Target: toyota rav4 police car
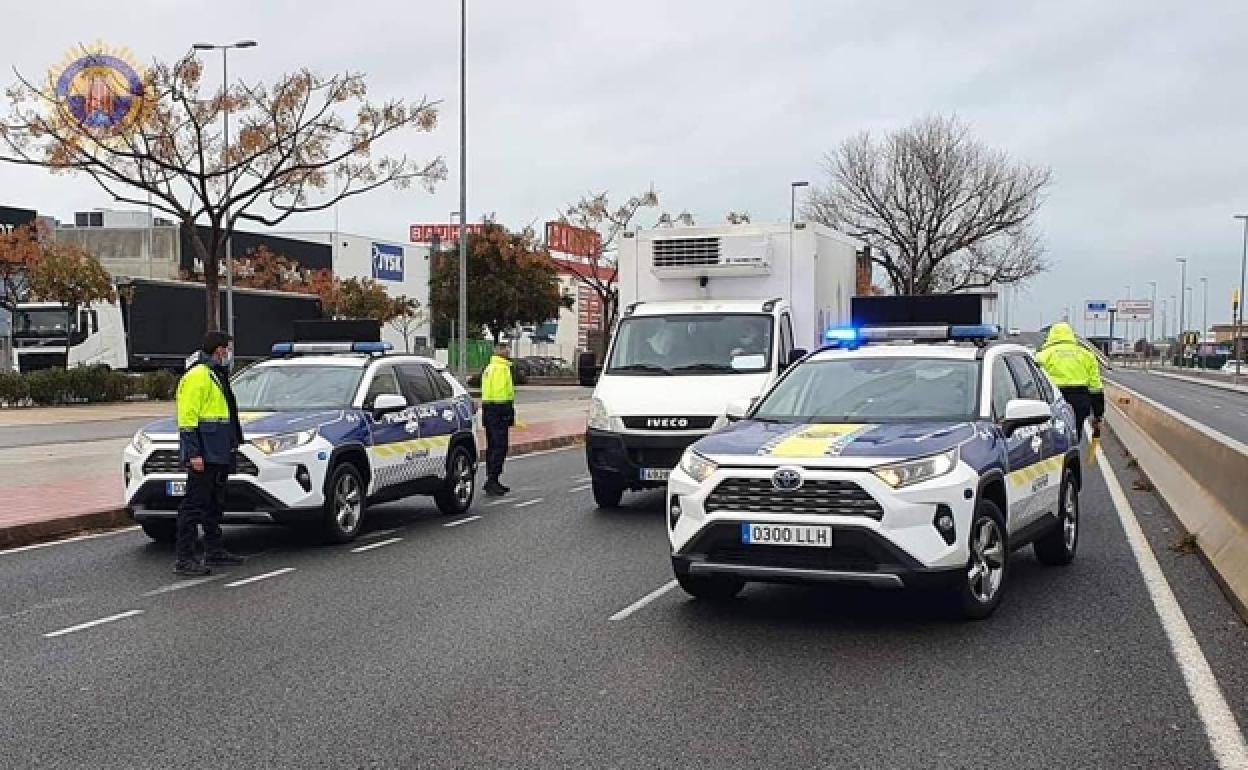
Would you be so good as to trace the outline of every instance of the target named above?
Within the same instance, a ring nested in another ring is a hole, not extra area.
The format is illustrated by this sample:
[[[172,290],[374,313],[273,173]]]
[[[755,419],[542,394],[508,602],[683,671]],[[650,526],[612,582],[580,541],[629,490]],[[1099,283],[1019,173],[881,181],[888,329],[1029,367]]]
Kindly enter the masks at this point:
[[[1009,575],[1010,552],[1031,543],[1040,562],[1057,566],[1073,561],[1078,541],[1080,466],[1073,412],[1024,346],[995,343],[996,327],[974,325],[834,330],[827,334],[828,346],[797,363],[757,403],[733,405],[733,423],[690,447],[669,481],[667,507],[673,567],[679,584],[695,598],[733,598],[747,582],[844,582],[879,587],[943,588],[965,617],[985,618],[997,607]]]
[[[232,380],[245,436],[228,483],[225,523],[307,523],[321,526],[332,541],[347,542],[359,533],[368,505],[416,494],[432,495],[442,513],[457,514],[468,510],[474,498],[477,452],[474,436],[474,404],[466,389],[436,361],[419,356],[386,354],[389,343],[282,343],[274,346],[273,357],[241,372]],[[127,509],[151,538],[172,541],[177,510],[185,493],[186,473],[180,462],[176,420],[167,418],[142,428],[123,452]]]

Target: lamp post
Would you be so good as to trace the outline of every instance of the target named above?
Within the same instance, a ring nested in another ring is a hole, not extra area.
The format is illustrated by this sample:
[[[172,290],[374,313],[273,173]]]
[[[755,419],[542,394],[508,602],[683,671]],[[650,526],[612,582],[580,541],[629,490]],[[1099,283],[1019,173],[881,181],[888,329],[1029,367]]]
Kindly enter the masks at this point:
[[[789,297],[793,296],[794,267],[795,261],[793,254],[794,246],[794,236],[796,192],[799,187],[809,187],[809,181],[793,181],[791,184],[791,210],[789,236],[789,281],[790,285],[789,290]]]
[[[1156,298],[1157,285],[1157,281],[1148,281],[1152,289],[1151,298],[1150,316],[1149,343],[1146,349],[1149,359],[1151,359],[1151,352],[1156,340],[1155,330],[1155,326],[1157,310],[1157,296]]]
[[[1244,220],[1244,231],[1243,250],[1241,256],[1241,281],[1234,314],[1235,318],[1235,353],[1236,365],[1234,378],[1237,383],[1241,373],[1241,363],[1243,359],[1242,343],[1241,341],[1243,321],[1243,307],[1245,288],[1245,268],[1248,264],[1248,215],[1234,215],[1236,219]]]
[[[228,96],[228,52],[232,49],[254,48],[259,44],[253,40],[243,40],[231,44],[195,43],[192,48],[200,51],[221,50],[223,65],[223,103],[223,120],[224,124],[223,143],[223,168],[228,169],[229,127],[230,114]],[[227,291],[227,331],[233,341],[235,335],[232,254],[232,224],[230,220],[229,201],[230,180],[227,173],[225,177],[225,252]]]
[[[1177,319],[1178,335],[1181,357],[1185,352],[1185,347],[1182,343],[1182,335],[1185,330],[1186,322],[1186,305],[1185,301],[1186,289],[1186,267],[1188,259],[1184,257],[1176,257],[1176,261],[1181,265],[1181,280],[1179,296],[1179,310]]]
[[[1202,285],[1203,292],[1202,315],[1202,325],[1199,344],[1203,347],[1208,329],[1208,277],[1201,277],[1200,281]],[[1204,360],[1202,357],[1202,368],[1204,368]]]
[[[467,266],[468,252],[465,225],[467,208],[466,201],[466,30],[466,0],[461,0],[460,79],[460,148],[459,243],[458,284],[458,325],[460,341],[458,353],[458,368],[461,381],[467,381],[467,360],[466,351],[467,329]]]

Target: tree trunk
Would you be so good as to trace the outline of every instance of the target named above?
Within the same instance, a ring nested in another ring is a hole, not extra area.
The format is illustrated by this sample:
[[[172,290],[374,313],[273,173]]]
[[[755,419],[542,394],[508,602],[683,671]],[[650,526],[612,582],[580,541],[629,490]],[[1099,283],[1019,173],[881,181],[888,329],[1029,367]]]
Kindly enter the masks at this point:
[[[188,231],[190,240],[196,255],[203,265],[205,290],[205,332],[212,331],[220,329],[220,314],[219,282],[217,273],[218,263],[216,256],[215,241],[211,249],[204,244],[193,223],[189,224],[184,223],[183,227]]]

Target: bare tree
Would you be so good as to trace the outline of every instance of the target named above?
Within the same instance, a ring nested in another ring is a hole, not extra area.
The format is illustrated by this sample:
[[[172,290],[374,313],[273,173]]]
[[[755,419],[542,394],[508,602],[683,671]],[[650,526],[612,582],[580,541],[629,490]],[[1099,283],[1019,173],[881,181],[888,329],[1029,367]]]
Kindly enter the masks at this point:
[[[11,113],[0,129],[0,161],[86,174],[116,201],[142,206],[150,193],[152,208],[180,222],[205,270],[207,326],[219,329],[217,293],[219,267],[227,237],[240,220],[274,227],[296,214],[327,210],[338,202],[391,184],[402,189],[417,180],[429,186],[447,174],[442,159],[425,162],[375,154],[380,143],[405,128],[428,132],[436,126],[437,107],[428,100],[368,102],[364,75],[348,73],[326,78],[304,69],[284,76],[271,86],[240,82],[225,84],[221,91],[201,97],[203,65],[192,52],[174,64],[156,62],[139,83],[119,82],[105,98],[132,105],[128,121],[102,127],[75,115],[69,99],[22,78],[8,91]],[[222,119],[227,110],[236,128],[226,145]],[[110,66],[100,52],[84,49],[83,57],[98,57],[100,67]],[[195,225],[204,224],[206,237]]]
[[[865,132],[846,141],[825,159],[827,186],[815,191],[805,211],[810,218],[862,239],[871,246],[872,262],[882,268],[896,293],[921,295],[1024,282],[1049,268],[1034,220],[1052,173],[1046,168],[1013,163],[1004,152],[990,149],[970,135],[969,129],[958,118],[929,117],[878,140]]]
[[[411,353],[414,340],[428,319],[428,315],[422,307],[419,301],[405,297],[399,297],[394,300],[395,308],[400,313],[388,321],[388,325],[403,337],[406,353]]]

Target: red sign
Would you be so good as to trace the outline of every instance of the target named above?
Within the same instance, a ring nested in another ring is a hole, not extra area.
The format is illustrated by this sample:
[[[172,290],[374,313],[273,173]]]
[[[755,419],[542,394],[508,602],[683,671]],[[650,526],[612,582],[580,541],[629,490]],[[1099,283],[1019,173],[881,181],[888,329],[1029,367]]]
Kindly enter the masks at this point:
[[[586,257],[597,256],[601,250],[601,238],[597,232],[586,228],[580,228],[564,222],[552,221],[546,223],[546,245],[548,250],[571,255]]]
[[[435,240],[448,241],[454,241],[458,239],[459,225],[454,223],[445,224],[414,224],[409,226],[409,235],[411,242],[418,243],[431,242]],[[481,223],[470,223],[465,225],[466,232],[470,234],[480,234],[484,232],[485,225]]]

